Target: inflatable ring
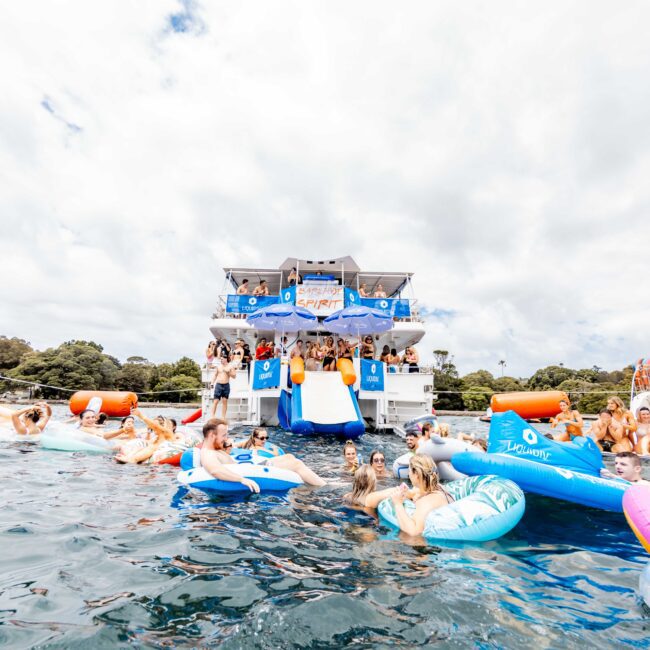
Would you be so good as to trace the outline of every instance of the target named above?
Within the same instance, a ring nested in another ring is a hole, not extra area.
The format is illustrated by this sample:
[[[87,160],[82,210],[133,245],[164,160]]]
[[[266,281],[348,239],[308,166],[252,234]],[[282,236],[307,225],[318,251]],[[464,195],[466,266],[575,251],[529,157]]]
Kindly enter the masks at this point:
[[[87,433],[73,426],[55,422],[50,422],[40,436],[41,447],[45,449],[74,452],[79,451],[83,451],[93,453],[111,453],[114,449],[114,442],[92,434]]]
[[[650,486],[644,485],[633,485],[624,492],[622,503],[623,505],[623,511],[630,527],[646,551],[650,553]]]
[[[510,531],[522,518],[525,508],[525,496],[517,485],[510,481],[493,476],[476,476],[446,484],[445,489],[456,501],[433,511],[427,516],[423,536],[429,541],[480,542],[496,539]],[[378,506],[379,517],[394,527],[399,527],[392,499],[384,499]],[[408,514],[415,512],[415,503],[405,500],[404,505]]]
[[[292,471],[285,469],[249,464],[234,464],[227,465],[227,469],[238,475],[255,481],[259,486],[261,491],[286,491],[304,483],[299,475]],[[250,493],[249,488],[240,482],[219,480],[209,473],[203,468],[199,467],[178,473],[178,480],[183,486],[200,490],[205,492],[223,494],[242,493]]]

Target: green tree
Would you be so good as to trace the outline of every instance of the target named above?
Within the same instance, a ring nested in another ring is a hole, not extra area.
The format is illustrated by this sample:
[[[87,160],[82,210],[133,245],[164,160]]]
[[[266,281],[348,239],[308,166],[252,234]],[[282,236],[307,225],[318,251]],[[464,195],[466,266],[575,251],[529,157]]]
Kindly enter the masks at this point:
[[[118,374],[116,380],[116,385],[119,390],[131,391],[138,393],[142,393],[148,390],[150,385],[151,368],[138,362],[128,362],[123,365]]]
[[[118,360],[102,353],[103,348],[94,342],[78,341],[70,341],[55,348],[50,348],[42,352],[31,352],[24,356],[20,364],[10,372],[12,377],[28,381],[76,390],[86,389],[91,390],[114,390],[120,368]],[[40,388],[39,393],[45,397],[68,397],[70,392],[47,388]]]
[[[458,375],[458,372],[448,352],[443,350],[434,350],[435,359],[433,371],[434,379],[434,392],[438,392],[438,398],[435,402],[435,407],[441,410],[463,410],[464,407],[461,395],[462,383]]]
[[[136,364],[141,365],[151,365],[151,363],[145,358],[141,356],[131,356],[126,359],[126,363]]]
[[[200,382],[202,377],[201,373],[201,369],[198,363],[188,357],[184,356],[175,363],[173,365],[173,376],[184,375],[195,378]]]
[[[528,387],[532,390],[550,390],[555,389],[564,381],[575,377],[576,372],[574,370],[557,365],[553,365],[537,370],[528,381]]]
[[[27,341],[15,337],[9,338],[3,335],[0,338],[0,372],[4,374],[8,370],[14,368],[19,365],[23,357],[28,353],[33,351],[31,346]]]
[[[183,375],[176,375],[172,377],[164,379],[153,388],[157,394],[153,397],[160,401],[191,402],[198,400],[198,392],[201,387],[201,382],[194,377]]]
[[[519,380],[510,376],[495,378],[493,385],[494,390],[496,393],[517,392],[523,391],[526,389]]]
[[[490,400],[494,392],[491,387],[487,386],[474,385],[469,387],[468,391],[462,393],[462,401],[467,409],[473,411],[482,411],[486,410],[490,403]]]
[[[494,388],[495,379],[489,371],[485,370],[479,370],[465,375],[462,379],[464,388],[472,386],[487,386],[491,388]]]

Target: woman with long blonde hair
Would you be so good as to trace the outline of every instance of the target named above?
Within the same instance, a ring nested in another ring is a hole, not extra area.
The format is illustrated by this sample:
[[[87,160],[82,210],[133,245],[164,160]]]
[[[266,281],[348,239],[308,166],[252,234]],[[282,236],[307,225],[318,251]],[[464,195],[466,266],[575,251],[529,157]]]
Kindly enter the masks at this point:
[[[353,483],[352,491],[344,495],[343,499],[352,505],[368,508],[376,508],[382,500],[389,497],[394,492],[395,488],[390,488],[379,491],[375,491],[377,479],[374,469],[369,464],[363,464],[355,471]]]
[[[635,443],[634,433],[637,431],[637,423],[632,412],[627,409],[626,408],[621,398],[617,396],[610,396],[607,401],[607,408],[611,413],[613,421],[614,420],[623,427],[624,433],[631,446],[629,450],[632,450]]]
[[[420,454],[414,454],[409,461],[409,477],[413,486],[412,490],[405,489],[404,485],[392,491],[391,498],[393,502],[398,523],[402,531],[413,536],[422,534],[425,525],[426,519],[430,512],[453,502],[453,498],[449,495],[439,483],[434,461],[428,456]],[[415,504],[415,511],[412,517],[407,513],[403,503],[406,498],[410,498]]]

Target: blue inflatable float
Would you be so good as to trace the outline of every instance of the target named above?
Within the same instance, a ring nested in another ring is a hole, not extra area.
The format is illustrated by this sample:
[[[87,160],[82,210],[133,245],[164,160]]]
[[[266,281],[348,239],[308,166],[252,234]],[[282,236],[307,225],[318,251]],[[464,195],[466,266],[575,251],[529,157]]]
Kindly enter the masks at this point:
[[[227,469],[240,476],[255,481],[259,486],[261,491],[286,491],[304,483],[299,475],[290,470],[247,463],[226,465]],[[248,487],[239,482],[219,480],[203,468],[199,467],[180,472],[177,477],[180,484],[188,488],[194,488],[205,492],[222,494],[245,493],[251,492]]]
[[[556,498],[610,511],[622,512],[622,498],[628,483],[622,481],[600,478],[600,471],[604,466],[600,451],[591,439],[580,437],[569,443],[561,443],[547,438],[512,411],[493,414],[490,427],[488,453],[462,453],[454,455],[451,462],[457,470],[469,475],[491,474],[512,480],[525,491]]]
[[[427,516],[423,535],[428,541],[479,542],[492,540],[500,537],[511,530],[521,519],[525,510],[525,498],[520,488],[513,482],[493,476],[475,476],[451,482],[445,485],[445,490],[454,498],[454,502],[433,511]],[[379,504],[378,511],[380,518],[392,526],[399,528],[393,502],[389,499],[385,499]],[[405,510],[410,516],[415,510],[415,504],[410,501],[404,501]]]

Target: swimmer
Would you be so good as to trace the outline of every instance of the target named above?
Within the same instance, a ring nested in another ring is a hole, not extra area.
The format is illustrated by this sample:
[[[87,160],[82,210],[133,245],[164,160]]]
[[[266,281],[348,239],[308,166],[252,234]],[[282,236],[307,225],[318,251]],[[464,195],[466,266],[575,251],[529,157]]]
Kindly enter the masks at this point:
[[[100,430],[96,425],[97,415],[94,410],[86,409],[79,414],[77,428],[86,433],[100,437],[103,437]]]
[[[637,429],[634,435],[636,438],[635,450],[638,455],[650,455],[650,409],[647,407],[641,407],[637,412]]]
[[[477,451],[486,453],[489,445],[485,439],[479,439],[481,438],[474,440],[471,444],[473,448]]]
[[[386,478],[390,476],[386,468],[385,456],[384,453],[379,450],[373,450],[370,455],[369,460],[369,464],[374,470],[377,478]]]
[[[650,485],[649,481],[643,479],[642,474],[642,467],[640,458],[636,453],[629,451],[616,453],[615,460],[615,474],[606,469],[602,469],[600,473],[603,478],[618,478],[634,484]]]
[[[181,451],[180,447],[186,448],[185,444],[180,446],[173,430],[173,423],[160,415],[154,419],[150,419],[142,414],[140,410],[137,408],[132,410],[132,414],[140,419],[147,425],[153,436],[147,439],[137,438],[127,441],[115,456],[117,462],[128,464],[136,464],[150,460],[161,449],[167,455]]]
[[[202,467],[216,478],[220,480],[242,483],[253,492],[259,492],[259,485],[253,480],[241,477],[228,469],[228,465],[235,464],[235,460],[226,451],[224,447],[228,439],[228,426],[225,420],[213,418],[207,421],[203,428],[204,441],[201,450],[200,460]],[[306,484],[314,486],[325,486],[325,481],[308,467],[305,463],[291,454],[285,455],[265,460],[261,465],[286,469],[296,472]]]
[[[408,452],[417,453],[417,449],[419,442],[419,437],[416,431],[410,431],[406,433],[405,440]]]
[[[550,419],[551,427],[553,430],[559,425],[565,424],[566,428],[565,431],[554,435],[553,440],[561,442],[570,442],[575,437],[582,436],[583,419],[578,410],[572,409],[570,403],[566,400],[560,400],[559,404],[560,408],[560,413]]]
[[[382,500],[391,496],[395,488],[390,488],[379,491],[375,491],[377,481],[377,477],[373,468],[367,464],[363,464],[355,471],[352,490],[343,496],[343,500],[353,505],[368,508],[376,508]]]
[[[402,531],[412,536],[421,535],[424,530],[426,519],[430,512],[453,502],[453,498],[439,485],[435,462],[428,456],[417,454],[411,458],[409,465],[409,477],[413,486],[412,490],[408,490],[404,484],[394,490],[391,496],[394,506],[398,524]],[[412,517],[407,514],[403,503],[406,498],[410,498],[415,504],[415,511]]]
[[[421,428],[422,435],[420,439],[420,442],[427,440],[430,440],[431,436],[435,431],[431,422],[425,422]],[[438,431],[440,430],[438,427]]]
[[[267,430],[263,428],[254,428],[249,438],[238,443],[234,443],[235,447],[251,450],[254,454],[256,450],[263,450],[276,456],[280,455],[278,447],[268,441],[269,436]]]
[[[636,432],[637,424],[633,414],[626,408],[620,397],[616,396],[610,396],[607,401],[607,409],[612,413],[612,419],[620,424],[624,430],[624,434],[633,446],[634,442],[633,434]]]
[[[119,429],[103,433],[103,437],[107,440],[119,437],[125,440],[134,439],[146,434],[147,429],[142,429],[139,433],[135,427],[135,420],[134,416],[130,415],[122,418]]]
[[[45,402],[38,402],[33,405],[11,413],[11,418],[12,424],[16,432],[21,435],[34,435],[39,434],[43,431],[51,416],[52,412],[50,406]]]
[[[349,440],[345,442],[343,450],[344,463],[343,470],[347,473],[354,475],[359,467],[359,456],[357,448],[353,441]]]
[[[611,412],[605,408],[600,411],[597,420],[593,422],[586,435],[592,438],[597,444],[601,451],[611,452],[615,453],[632,450],[632,444],[626,436],[623,428],[618,421],[613,420]]]

